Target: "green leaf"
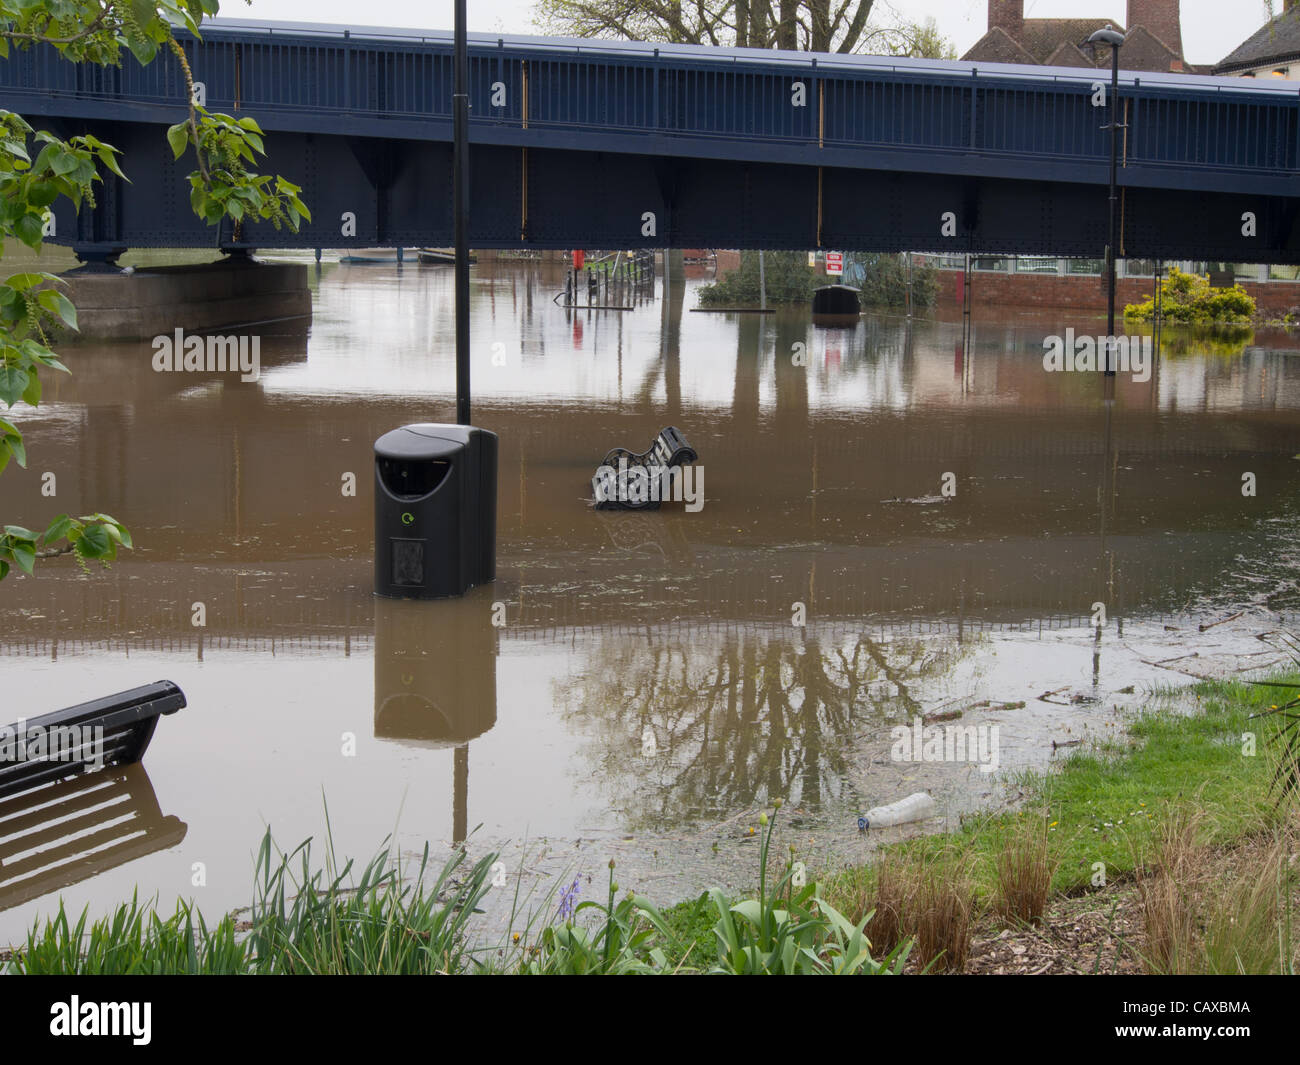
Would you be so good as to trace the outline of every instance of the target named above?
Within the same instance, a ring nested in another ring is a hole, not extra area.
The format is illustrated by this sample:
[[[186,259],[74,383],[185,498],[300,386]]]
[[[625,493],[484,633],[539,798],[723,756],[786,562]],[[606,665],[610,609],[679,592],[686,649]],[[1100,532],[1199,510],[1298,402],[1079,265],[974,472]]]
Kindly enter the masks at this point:
[[[58,280],[51,275],[41,272],[32,272],[28,271],[12,275],[4,282],[6,286],[19,292],[28,291],[49,280]]]
[[[43,544],[49,546],[61,540],[67,535],[73,520],[66,514],[60,514],[49,526],[41,538]]]
[[[37,134],[38,140],[47,142],[38,154],[32,166],[33,173],[42,174],[52,171],[54,158],[62,151],[62,142],[43,132]]]
[[[174,155],[174,159],[179,159],[185,152],[190,142],[190,130],[187,122],[182,122],[170,127],[167,132],[167,139]]]
[[[67,297],[55,289],[44,289],[37,296],[38,303],[47,310],[55,314],[67,325],[73,329],[77,329],[77,315],[75,307]]]
[[[41,395],[41,383],[38,376],[32,372],[27,386],[22,395],[22,400],[30,406],[35,407],[39,406]]]
[[[117,161],[117,151],[109,145],[102,145],[97,148],[96,153],[102,164],[119,178],[130,183],[128,179],[121,169]]]
[[[35,533],[23,527],[14,525],[5,525],[3,528],[6,534],[17,539],[35,541],[36,537]]]
[[[78,159],[77,167],[67,180],[80,184],[88,184],[95,181],[101,180],[92,160],[88,157]]]
[[[74,151],[63,151],[52,155],[50,161],[51,168],[56,175],[66,176],[74,172],[80,167],[82,160]]]
[[[77,541],[77,552],[85,558],[94,559],[109,557],[113,549],[113,543],[104,527],[100,525],[90,525],[85,528]]]
[[[148,66],[157,55],[157,46],[154,41],[146,37],[137,37],[133,34],[127,41],[129,49],[142,66]]]
[[[4,151],[17,158],[18,161],[30,163],[30,158],[23,140],[11,139],[6,138],[1,146]],[[12,134],[13,130],[8,130],[4,132]],[[15,169],[22,169],[21,167],[15,166]]]
[[[21,436],[16,433],[8,433],[3,438],[3,446],[7,448],[6,461],[10,453],[21,468],[26,468],[27,463],[24,444]]]
[[[128,548],[133,548],[131,535],[124,525],[111,516],[103,513],[97,513],[90,516],[82,516],[81,521],[88,523],[96,522],[100,523],[110,538]]]
[[[39,249],[43,239],[43,221],[35,214],[24,214],[18,218],[13,227],[15,236],[29,247],[35,250]]]
[[[25,315],[25,304],[21,295],[15,290],[5,285],[0,285],[0,312],[8,321],[15,322],[20,321]]]
[[[129,5],[141,29],[147,33],[151,29],[151,24],[158,16],[156,3],[151,0],[128,0]]]
[[[46,207],[53,203],[60,193],[54,183],[47,181],[35,181],[28,187],[26,199],[28,203],[35,207]]]
[[[19,568],[29,575],[34,574],[35,552],[31,544],[14,543],[11,550],[13,557]]]
[[[11,366],[0,366],[0,399],[11,407],[21,399],[28,386],[30,375],[24,370]]]

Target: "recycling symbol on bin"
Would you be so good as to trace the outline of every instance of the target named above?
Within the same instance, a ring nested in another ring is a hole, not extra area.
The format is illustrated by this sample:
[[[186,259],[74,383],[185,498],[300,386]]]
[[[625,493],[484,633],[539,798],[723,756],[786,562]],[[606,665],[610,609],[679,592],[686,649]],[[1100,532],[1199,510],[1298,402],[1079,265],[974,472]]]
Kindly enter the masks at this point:
[[[403,525],[410,525],[414,523],[415,517],[411,512],[403,512],[401,519]]]

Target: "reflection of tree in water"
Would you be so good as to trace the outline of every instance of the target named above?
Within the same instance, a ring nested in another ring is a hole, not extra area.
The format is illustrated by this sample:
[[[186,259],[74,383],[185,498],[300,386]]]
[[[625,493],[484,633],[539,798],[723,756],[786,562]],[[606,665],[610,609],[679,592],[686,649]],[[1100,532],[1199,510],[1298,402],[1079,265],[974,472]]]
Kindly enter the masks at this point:
[[[610,806],[627,830],[656,830],[718,820],[778,797],[811,809],[841,794],[853,741],[863,729],[883,718],[919,712],[920,703],[910,690],[924,678],[934,678],[950,668],[957,646],[941,648],[914,638],[879,642],[859,633],[821,640],[747,633],[683,641],[679,638],[608,636],[597,641],[591,660],[597,668],[556,685],[555,700],[572,726],[591,741],[587,749],[592,775],[604,778]]]

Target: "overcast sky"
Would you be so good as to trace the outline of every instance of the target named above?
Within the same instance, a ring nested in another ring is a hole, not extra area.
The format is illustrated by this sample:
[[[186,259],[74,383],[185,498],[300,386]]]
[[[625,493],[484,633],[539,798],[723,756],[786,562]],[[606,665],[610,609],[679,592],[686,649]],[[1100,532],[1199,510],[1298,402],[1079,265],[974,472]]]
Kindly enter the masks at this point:
[[[254,0],[247,6],[237,0],[225,0],[221,8],[225,16],[288,21],[304,21],[407,28],[451,29],[453,4],[450,0],[366,0],[363,18],[353,17],[359,6],[352,0]],[[1264,0],[1245,0],[1229,5],[1220,0],[1182,0],[1182,23],[1185,57],[1191,63],[1211,63],[1219,60],[1263,24],[1267,17]],[[877,10],[883,14],[887,5],[910,20],[934,16],[942,33],[954,41],[960,55],[984,33],[987,23],[987,0],[877,0]],[[534,0],[468,0],[469,28],[476,32],[537,33],[533,24]],[[1025,0],[1028,17],[1110,17],[1123,24],[1126,0]]]

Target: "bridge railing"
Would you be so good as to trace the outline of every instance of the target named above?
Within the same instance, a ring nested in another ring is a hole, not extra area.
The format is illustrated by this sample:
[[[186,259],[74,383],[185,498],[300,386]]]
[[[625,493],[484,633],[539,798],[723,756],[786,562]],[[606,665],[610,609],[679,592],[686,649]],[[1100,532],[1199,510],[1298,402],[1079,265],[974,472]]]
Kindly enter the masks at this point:
[[[834,165],[854,165],[852,152],[863,151],[863,165],[881,165],[881,152],[918,152],[972,155],[1051,164],[1049,177],[1070,180],[1070,166],[1096,167],[1107,151],[1106,111],[1093,105],[1095,71],[1071,72],[918,61],[910,64],[855,57],[507,39],[486,40],[477,34],[470,45],[471,128],[494,131],[498,142],[543,143],[579,148],[564,133],[641,139],[643,151],[662,151],[662,141],[644,142],[645,136],[692,139],[704,155],[710,142],[778,149],[780,161],[817,164],[820,152],[835,151]],[[195,77],[203,83],[209,109],[246,111],[289,129],[296,116],[337,119],[338,132],[381,134],[380,124],[397,120],[428,129],[428,139],[447,140],[450,128],[451,43],[448,35],[353,35],[321,28],[213,27],[183,43]],[[1211,79],[1124,75],[1125,166],[1292,175],[1299,165],[1300,95],[1260,86],[1236,87]],[[0,102],[20,112],[29,100],[150,105],[174,121],[182,112],[185,85],[176,61],[167,52],[143,69],[128,58],[119,69],[73,65],[45,46],[14,52],[0,67]]]

